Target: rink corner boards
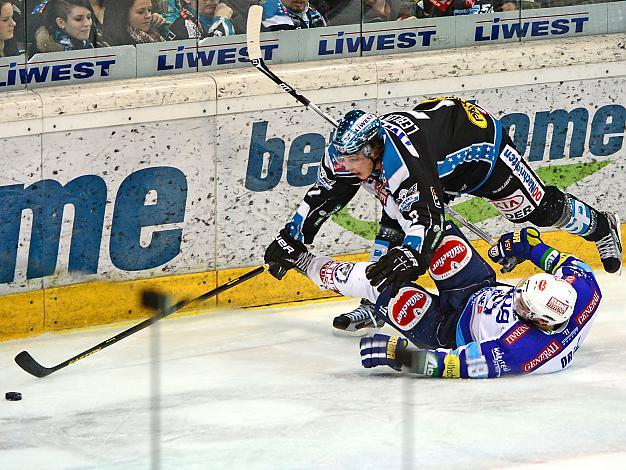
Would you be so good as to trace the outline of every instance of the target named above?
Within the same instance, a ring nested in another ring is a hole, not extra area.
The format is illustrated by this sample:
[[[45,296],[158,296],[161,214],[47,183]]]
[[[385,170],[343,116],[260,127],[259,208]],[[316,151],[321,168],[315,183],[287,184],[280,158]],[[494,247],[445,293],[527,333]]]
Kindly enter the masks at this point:
[[[38,335],[44,333],[123,322],[130,323],[153,314],[141,306],[140,294],[144,288],[155,288],[169,294],[174,301],[198,296],[245,273],[250,267],[119,282],[97,281],[0,296],[0,341]],[[188,315],[232,308],[255,307],[333,297],[338,297],[334,292],[318,290],[309,280],[294,272],[290,272],[282,281],[277,281],[266,272],[211,299],[188,310],[184,310],[174,316]],[[594,244],[563,232],[550,232],[541,235],[546,243],[567,252],[574,253],[595,269],[601,269],[601,264]],[[499,279],[514,279],[538,271],[527,261],[507,275],[499,275]],[[349,261],[365,261],[369,258],[367,253],[337,257]],[[487,244],[481,241],[473,241],[474,245],[482,255],[486,257]],[[426,276],[420,283],[427,288],[433,288],[432,281]],[[623,239],[626,231],[622,225]]]

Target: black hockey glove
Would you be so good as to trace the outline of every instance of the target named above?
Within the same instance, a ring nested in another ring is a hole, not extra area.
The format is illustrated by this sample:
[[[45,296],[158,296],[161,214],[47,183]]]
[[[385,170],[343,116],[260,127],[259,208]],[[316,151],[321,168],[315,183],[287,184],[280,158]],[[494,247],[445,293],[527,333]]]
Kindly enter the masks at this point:
[[[366,274],[372,286],[376,286],[379,292],[392,285],[397,289],[405,282],[416,280],[421,275],[427,271],[430,260],[409,246],[402,246],[395,247],[379,259],[379,261],[369,267]]]
[[[265,251],[264,260],[268,266],[268,270],[270,274],[279,280],[283,278],[287,271],[293,268],[304,275],[308,266],[314,257],[313,254],[308,253],[308,250],[304,244],[290,236],[286,229],[282,229]]]

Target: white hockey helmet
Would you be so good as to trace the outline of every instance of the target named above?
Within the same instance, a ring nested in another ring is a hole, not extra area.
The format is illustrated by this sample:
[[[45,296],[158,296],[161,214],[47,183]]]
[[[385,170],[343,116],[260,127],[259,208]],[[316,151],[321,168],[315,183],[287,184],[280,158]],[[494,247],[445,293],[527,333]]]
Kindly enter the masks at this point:
[[[577,296],[576,290],[568,282],[546,273],[542,273],[525,277],[519,281],[515,288],[513,298],[513,307],[516,314],[525,319],[543,326],[552,326],[561,324],[569,320],[573,312]]]

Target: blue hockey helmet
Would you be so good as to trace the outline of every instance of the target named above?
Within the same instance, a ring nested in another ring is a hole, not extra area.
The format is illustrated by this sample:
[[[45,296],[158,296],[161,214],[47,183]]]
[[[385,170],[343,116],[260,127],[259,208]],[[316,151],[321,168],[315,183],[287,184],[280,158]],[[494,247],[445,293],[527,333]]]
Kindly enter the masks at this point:
[[[376,138],[382,138],[383,132],[382,121],[376,115],[360,110],[356,109],[350,111],[339,121],[337,129],[333,133],[331,137],[331,145],[330,154],[335,153],[341,155],[350,155],[358,152]]]

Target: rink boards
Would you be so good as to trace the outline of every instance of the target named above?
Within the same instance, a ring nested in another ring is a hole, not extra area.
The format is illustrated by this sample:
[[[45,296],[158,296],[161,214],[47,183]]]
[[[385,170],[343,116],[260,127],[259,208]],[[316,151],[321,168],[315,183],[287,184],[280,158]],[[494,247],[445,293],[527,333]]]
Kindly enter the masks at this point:
[[[264,249],[296,208],[307,187],[313,183],[331,127],[252,68],[244,69],[8,93],[0,98],[0,137],[4,155],[0,186],[0,340],[66,328],[128,320],[146,315],[138,303],[140,289],[147,286],[162,288],[176,299],[198,295],[262,263]],[[454,94],[477,102],[502,119],[519,149],[549,184],[558,184],[598,208],[617,211],[626,220],[625,184],[626,62],[623,34],[411,54],[274,66],[277,73],[336,119],[352,106],[379,113],[412,106],[425,97]],[[347,208],[325,224],[312,249],[316,252],[365,260],[381,210],[374,199],[360,193]],[[292,273],[281,283],[265,274],[201,306],[231,305],[252,306],[330,296],[317,291],[310,282]],[[487,205],[460,201],[457,208],[494,235],[513,228]],[[554,231],[544,238],[596,265],[599,261],[593,245]]]

